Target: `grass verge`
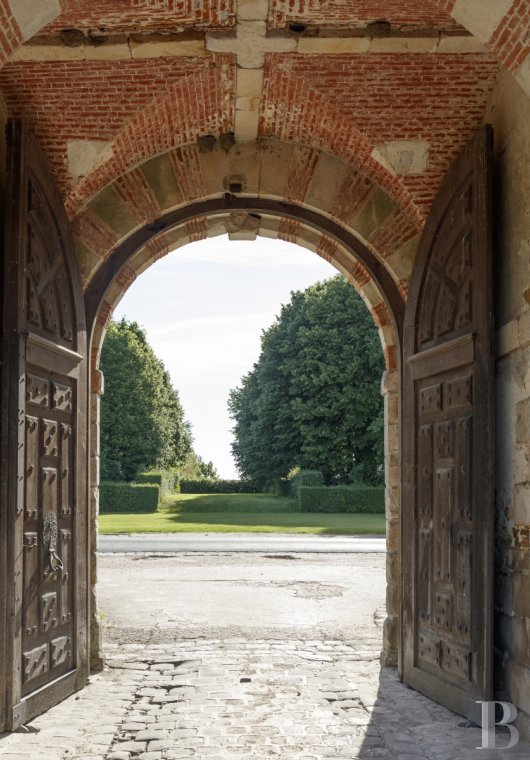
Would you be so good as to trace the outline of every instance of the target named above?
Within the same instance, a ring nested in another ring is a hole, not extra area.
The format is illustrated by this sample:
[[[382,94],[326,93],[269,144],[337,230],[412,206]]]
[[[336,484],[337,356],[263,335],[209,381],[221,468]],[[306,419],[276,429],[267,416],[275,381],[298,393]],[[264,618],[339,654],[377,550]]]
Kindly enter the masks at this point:
[[[342,535],[385,534],[385,515],[379,514],[302,513],[295,499],[275,497],[264,494],[176,494],[165,500],[163,507],[157,513],[113,514],[102,514],[99,518],[99,531],[103,534],[136,533],[204,532],[243,532]]]

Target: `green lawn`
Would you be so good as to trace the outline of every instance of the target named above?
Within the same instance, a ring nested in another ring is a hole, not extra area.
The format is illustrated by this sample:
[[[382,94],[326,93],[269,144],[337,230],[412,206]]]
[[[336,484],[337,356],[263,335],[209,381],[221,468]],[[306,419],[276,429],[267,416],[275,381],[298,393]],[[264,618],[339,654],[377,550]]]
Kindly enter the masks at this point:
[[[257,532],[302,533],[339,535],[385,534],[385,514],[300,513],[297,500],[270,496],[266,494],[177,494],[168,500],[160,511],[155,513],[115,514],[102,514],[99,518],[99,531],[104,534],[131,533],[206,532]]]

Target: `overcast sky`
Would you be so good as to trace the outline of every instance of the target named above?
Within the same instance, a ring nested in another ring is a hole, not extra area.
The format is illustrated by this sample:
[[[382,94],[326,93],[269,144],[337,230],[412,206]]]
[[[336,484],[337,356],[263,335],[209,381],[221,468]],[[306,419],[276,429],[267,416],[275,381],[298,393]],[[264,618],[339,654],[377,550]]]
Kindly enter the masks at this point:
[[[239,385],[241,377],[249,371],[259,356],[261,331],[273,322],[282,304],[288,301],[292,290],[304,289],[315,282],[333,276],[337,271],[314,253],[293,244],[258,237],[254,242],[231,242],[224,236],[193,243],[177,250],[153,265],[132,285],[117,308],[114,317],[135,320],[145,328],[150,343],[169,371],[180,396],[187,418],[192,424],[195,450],[206,460],[212,460],[222,477],[238,477],[230,450],[232,422],[228,416],[227,405],[229,390]]]

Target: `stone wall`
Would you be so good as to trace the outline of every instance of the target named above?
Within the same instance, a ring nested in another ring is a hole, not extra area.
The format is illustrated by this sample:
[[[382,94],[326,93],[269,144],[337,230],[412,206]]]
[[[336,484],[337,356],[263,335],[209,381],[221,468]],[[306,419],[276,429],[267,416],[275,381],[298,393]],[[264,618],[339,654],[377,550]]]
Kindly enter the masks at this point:
[[[90,418],[89,429],[90,445],[89,454],[90,458],[89,467],[90,474],[89,503],[89,540],[90,544],[89,559],[89,570],[90,586],[89,590],[90,660],[90,669],[92,673],[102,670],[104,663],[102,651],[101,630],[96,591],[97,577],[97,549],[99,505],[100,445],[100,399],[103,392],[104,382],[103,375],[99,369],[92,369],[91,373],[90,402]]]
[[[494,217],[496,242],[495,249],[496,326],[497,336],[496,399],[496,465],[495,618],[495,653],[498,694],[515,704],[519,711],[518,728],[526,738],[530,737],[530,462],[530,132],[530,103],[512,77],[506,72],[500,76],[484,118],[495,128],[495,184]]]
[[[400,448],[399,371],[395,369],[384,371],[381,388],[384,401],[384,443],[385,465],[385,503],[387,548],[386,571],[387,583],[386,606],[387,616],[384,625],[382,664],[395,667],[398,663],[400,628],[401,590],[401,551],[400,547],[401,533],[401,497]]]

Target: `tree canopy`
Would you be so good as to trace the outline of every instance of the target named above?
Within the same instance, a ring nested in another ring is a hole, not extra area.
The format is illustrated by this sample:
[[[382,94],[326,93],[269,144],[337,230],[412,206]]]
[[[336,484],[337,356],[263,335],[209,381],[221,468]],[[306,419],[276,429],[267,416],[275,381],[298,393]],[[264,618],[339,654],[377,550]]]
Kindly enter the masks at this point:
[[[176,467],[188,460],[192,449],[191,428],[184,418],[184,414],[177,391],[172,386],[169,374],[148,343],[145,332],[137,323],[123,320],[109,324],[103,347],[100,365],[105,379],[105,391],[101,403],[101,474],[103,480],[132,480],[139,469]]]
[[[265,481],[287,476],[295,467],[322,470],[327,484],[360,481],[371,483],[381,482],[383,477],[383,403],[380,390],[384,361],[377,330],[366,307],[351,285],[340,275],[301,291],[294,292],[273,325],[262,334],[260,358],[251,371],[244,376],[240,386],[230,392],[229,410],[234,423],[233,454],[241,476]]]

